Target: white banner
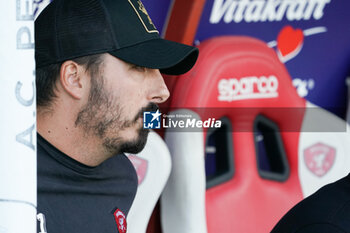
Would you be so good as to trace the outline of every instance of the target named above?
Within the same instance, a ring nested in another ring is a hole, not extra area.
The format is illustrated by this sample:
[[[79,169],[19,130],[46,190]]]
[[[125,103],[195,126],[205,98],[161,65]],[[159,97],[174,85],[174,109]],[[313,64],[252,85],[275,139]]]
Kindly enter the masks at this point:
[[[36,233],[36,202],[37,197],[36,182],[36,113],[35,90],[34,33],[34,10],[33,0],[9,0],[0,2],[0,75],[0,175],[0,233]]]

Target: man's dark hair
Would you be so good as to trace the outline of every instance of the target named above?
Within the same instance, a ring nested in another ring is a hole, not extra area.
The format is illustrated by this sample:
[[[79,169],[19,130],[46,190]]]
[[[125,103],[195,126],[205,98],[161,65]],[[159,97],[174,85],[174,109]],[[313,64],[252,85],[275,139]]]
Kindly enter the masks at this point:
[[[63,62],[55,64],[52,64],[45,67],[39,68],[36,71],[36,87],[37,107],[49,107],[56,96],[55,92],[56,86],[56,82],[59,77],[60,73],[60,69]],[[77,58],[72,60],[80,65],[84,66],[86,72],[93,76],[98,73],[101,64],[103,60],[102,58],[102,54],[96,54],[98,55],[93,55]]]

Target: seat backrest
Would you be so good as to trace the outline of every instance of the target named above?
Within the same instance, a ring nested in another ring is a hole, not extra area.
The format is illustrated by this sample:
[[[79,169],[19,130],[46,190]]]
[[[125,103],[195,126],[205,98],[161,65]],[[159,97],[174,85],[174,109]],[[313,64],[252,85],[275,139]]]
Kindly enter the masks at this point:
[[[298,169],[300,182],[304,197],[308,196],[316,191],[324,185],[335,181],[347,175],[350,170],[350,133],[349,124],[344,120],[331,113],[307,101],[305,115],[303,119],[301,131],[299,139],[298,150]]]
[[[128,233],[145,233],[152,213],[169,176],[171,168],[171,160],[169,151],[163,139],[155,132],[151,131],[149,134],[147,142],[144,149],[139,153],[135,155],[128,153],[128,157],[135,167],[138,177],[138,189],[134,201],[127,217],[128,227]]]
[[[328,168],[327,178],[319,182],[311,189],[306,188],[312,178],[301,167],[300,149],[311,143],[299,142],[306,134],[308,138],[320,133],[302,132],[305,128],[305,119],[309,114],[305,110],[308,105],[306,101],[298,96],[291,79],[285,67],[279,60],[274,51],[263,42],[249,37],[226,36],[211,39],[199,45],[200,55],[194,68],[188,73],[180,77],[174,88],[171,106],[178,112],[190,113],[204,121],[209,118],[222,119],[224,128],[216,131],[203,129],[203,132],[166,132],[165,137],[173,159],[173,169],[162,197],[162,219],[165,233],[182,231],[189,232],[202,232],[204,228],[209,232],[268,232],[285,212],[306,195],[333,179],[342,176],[347,169],[343,167],[341,172]],[[180,217],[183,223],[189,223],[177,228],[171,222],[178,221]],[[206,219],[201,218],[200,212],[204,208],[206,212]],[[190,143],[200,137],[203,143]],[[336,162],[342,164],[346,159],[342,159]],[[207,190],[201,184],[206,181]],[[192,221],[201,223],[193,225]],[[331,118],[336,122],[340,119]]]

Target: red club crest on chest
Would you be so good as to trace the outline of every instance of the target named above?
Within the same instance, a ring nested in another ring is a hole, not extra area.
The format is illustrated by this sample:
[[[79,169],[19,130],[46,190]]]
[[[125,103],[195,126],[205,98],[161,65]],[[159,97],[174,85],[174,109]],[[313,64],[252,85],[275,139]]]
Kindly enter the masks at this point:
[[[127,229],[127,224],[125,215],[120,209],[116,209],[116,211],[114,213],[115,220],[117,224],[119,233],[126,233]]]

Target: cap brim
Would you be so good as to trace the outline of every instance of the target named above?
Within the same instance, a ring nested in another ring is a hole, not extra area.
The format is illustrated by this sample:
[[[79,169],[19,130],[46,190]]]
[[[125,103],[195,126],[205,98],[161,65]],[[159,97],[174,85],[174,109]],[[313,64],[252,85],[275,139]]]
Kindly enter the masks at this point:
[[[161,73],[173,75],[178,75],[183,74],[190,70],[194,65],[197,59],[199,53],[197,48],[183,44],[159,38],[150,40],[131,46],[108,52],[112,55],[125,61],[136,65],[154,69],[159,69]]]

